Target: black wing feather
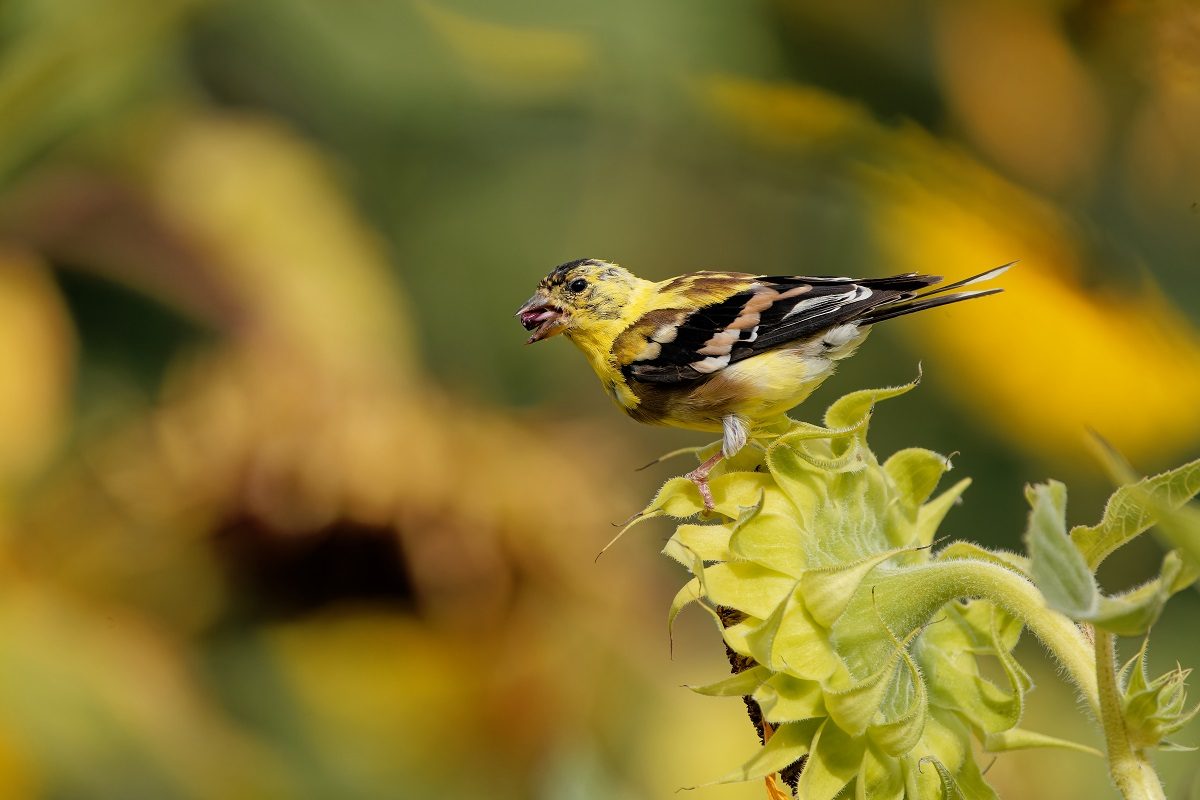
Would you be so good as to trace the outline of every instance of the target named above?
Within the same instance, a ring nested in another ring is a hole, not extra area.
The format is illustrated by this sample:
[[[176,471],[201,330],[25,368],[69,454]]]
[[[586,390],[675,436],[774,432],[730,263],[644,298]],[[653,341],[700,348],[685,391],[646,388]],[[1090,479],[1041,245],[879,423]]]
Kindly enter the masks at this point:
[[[721,368],[788,343],[816,338],[830,329],[854,321],[864,325],[969,298],[994,293],[1000,289],[944,294],[939,293],[996,276],[1010,265],[1004,266],[920,295],[920,291],[939,282],[942,277],[912,273],[873,279],[855,279],[839,277],[759,276],[753,288],[693,312],[677,323],[675,339],[662,343],[655,358],[631,362],[622,369],[628,380],[665,384],[692,382],[707,379]],[[715,337],[730,340],[735,335],[729,326],[742,319],[750,302],[761,305],[764,293],[774,298],[768,306],[759,310],[754,328],[741,330],[736,339],[715,345],[716,354],[700,352],[705,349],[714,350]]]
[[[813,285],[813,290],[800,296],[795,302],[786,305],[773,324],[762,324],[759,335],[750,348],[733,361],[752,356],[788,342],[814,338],[824,331],[860,318],[870,310],[914,296],[915,292],[942,280],[939,276],[915,275],[901,275],[886,278],[861,280],[835,279],[824,285]],[[817,305],[788,317],[788,312],[797,305],[822,296],[830,298],[829,304]],[[799,283],[802,278],[770,277],[762,280],[769,285],[778,286]]]

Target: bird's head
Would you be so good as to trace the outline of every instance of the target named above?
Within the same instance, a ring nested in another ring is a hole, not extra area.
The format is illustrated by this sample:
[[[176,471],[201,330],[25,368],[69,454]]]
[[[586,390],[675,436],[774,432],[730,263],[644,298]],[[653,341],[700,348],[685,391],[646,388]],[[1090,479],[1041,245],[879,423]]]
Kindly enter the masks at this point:
[[[537,291],[516,313],[523,326],[532,333],[527,343],[533,343],[564,332],[569,334],[584,332],[590,327],[619,319],[623,309],[640,280],[619,265],[596,259],[582,259],[563,264],[557,267],[539,283]]]

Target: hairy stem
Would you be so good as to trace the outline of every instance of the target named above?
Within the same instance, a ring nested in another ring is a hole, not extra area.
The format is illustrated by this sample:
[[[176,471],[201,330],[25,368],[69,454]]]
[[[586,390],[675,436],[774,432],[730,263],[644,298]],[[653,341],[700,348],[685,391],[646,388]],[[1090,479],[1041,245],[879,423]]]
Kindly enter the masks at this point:
[[[1097,628],[1095,632],[1095,669],[1098,682],[1101,721],[1106,743],[1110,774],[1121,795],[1127,800],[1166,800],[1161,783],[1144,752],[1132,747],[1122,711],[1121,691],[1116,674],[1115,638],[1113,634]]]
[[[955,559],[930,564],[885,578],[874,586],[878,591],[879,605],[894,630],[909,630],[925,621],[947,602],[964,597],[978,597],[990,600],[1021,620],[1062,666],[1085,699],[1096,718],[1100,719],[1100,705],[1091,643],[1076,624],[1066,616],[1047,607],[1044,598],[1034,584],[1020,574],[997,564],[977,559]],[[910,616],[907,626],[896,617]]]
[[[1099,719],[1100,705],[1096,673],[1092,661],[1089,642],[1077,625],[1066,616],[1047,607],[1044,598],[1032,583],[1020,575],[997,565],[965,561],[960,563],[971,566],[971,576],[979,585],[981,594],[1024,621],[1026,625],[1064,668]]]

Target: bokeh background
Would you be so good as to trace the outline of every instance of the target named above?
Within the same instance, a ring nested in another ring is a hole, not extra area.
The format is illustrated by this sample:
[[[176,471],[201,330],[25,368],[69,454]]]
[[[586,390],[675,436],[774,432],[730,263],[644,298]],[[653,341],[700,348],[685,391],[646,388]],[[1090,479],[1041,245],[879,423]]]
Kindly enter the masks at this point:
[[[912,444],[955,453],[956,472],[976,481],[943,530],[995,546],[1020,547],[1024,483],[1056,475],[1070,482],[1074,521],[1094,521],[1109,489],[1085,442],[1090,426],[1147,473],[1198,455],[1200,436],[1200,7],[1188,0],[993,1],[583,0],[1,0],[0,22],[0,796],[7,798],[522,798],[564,800],[659,798],[719,776],[758,746],[739,702],[698,697],[680,687],[727,671],[717,635],[703,614],[681,620],[669,656],[664,611],[682,575],[656,553],[669,529],[645,526],[595,564],[593,554],[681,461],[634,473],[634,466],[704,436],[639,427],[616,413],[565,340],[528,348],[511,313],[552,265],[579,257],[608,257],[652,279],[706,267],[777,273],[880,275],[917,269],[957,278],[1018,258],[1003,295],[890,323],[797,414],[812,419],[838,393],[926,376],[920,389],[879,409],[872,442],[881,454]],[[1102,763],[1081,754],[1005,754],[987,773],[1005,797],[1112,797]],[[1036,679],[1027,726],[1098,743],[1073,698],[1032,643],[1024,645]],[[1197,594],[1174,600],[1152,637],[1151,666],[1200,665]],[[1148,578],[1162,554],[1151,538],[1114,556],[1102,576],[1110,590]],[[1184,752],[1159,758],[1171,798],[1195,796],[1200,758]],[[762,785],[701,788],[694,797],[762,798]]]

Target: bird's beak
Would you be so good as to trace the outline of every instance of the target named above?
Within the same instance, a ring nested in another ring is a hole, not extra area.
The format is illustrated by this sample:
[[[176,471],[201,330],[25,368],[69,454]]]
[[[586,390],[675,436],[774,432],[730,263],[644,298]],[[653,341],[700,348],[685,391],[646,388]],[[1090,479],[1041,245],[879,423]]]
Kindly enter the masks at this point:
[[[567,326],[563,310],[553,304],[543,293],[538,292],[515,313],[522,325],[533,333],[525,343],[530,344],[553,336],[561,332]]]

